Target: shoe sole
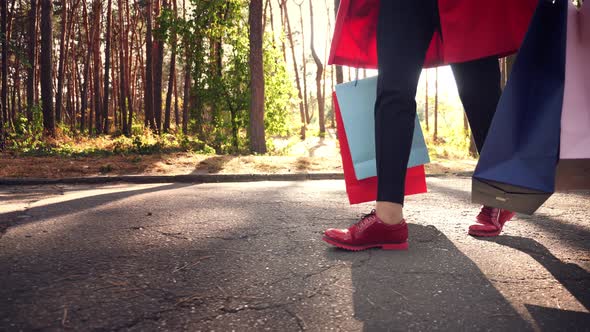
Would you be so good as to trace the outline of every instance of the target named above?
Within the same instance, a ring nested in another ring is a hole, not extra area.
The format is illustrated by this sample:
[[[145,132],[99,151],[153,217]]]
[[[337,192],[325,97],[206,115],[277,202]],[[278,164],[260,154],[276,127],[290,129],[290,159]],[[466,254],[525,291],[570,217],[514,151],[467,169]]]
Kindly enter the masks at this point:
[[[501,230],[497,231],[489,232],[483,232],[469,231],[468,234],[475,237],[494,237],[498,236],[501,232]]]
[[[408,242],[391,244],[377,244],[362,246],[352,246],[343,244],[324,236],[322,240],[330,244],[339,248],[351,251],[360,251],[373,248],[380,248],[384,250],[408,250],[409,247]]]

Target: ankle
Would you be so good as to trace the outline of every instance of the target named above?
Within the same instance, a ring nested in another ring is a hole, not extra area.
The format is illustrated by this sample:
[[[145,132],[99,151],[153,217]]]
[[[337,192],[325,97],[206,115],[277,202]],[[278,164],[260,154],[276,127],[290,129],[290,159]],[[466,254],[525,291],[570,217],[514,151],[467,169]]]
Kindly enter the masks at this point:
[[[384,223],[390,225],[394,225],[399,224],[403,222],[403,208],[401,204],[394,203],[388,202],[377,202],[376,207],[376,214],[379,219]]]
[[[377,213],[377,217],[384,223],[388,225],[397,225],[402,223],[403,222],[403,218],[398,217],[394,216],[381,216],[378,214]]]

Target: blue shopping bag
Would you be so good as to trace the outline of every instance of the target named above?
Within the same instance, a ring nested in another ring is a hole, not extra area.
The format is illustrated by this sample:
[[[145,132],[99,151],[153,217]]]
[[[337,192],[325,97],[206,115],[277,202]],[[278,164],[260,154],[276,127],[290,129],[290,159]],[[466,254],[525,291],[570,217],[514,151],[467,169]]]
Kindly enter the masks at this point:
[[[349,144],[351,154],[356,177],[360,180],[375,176],[377,175],[376,169],[375,144],[374,107],[376,100],[377,76],[364,79],[336,85],[335,91],[338,99],[345,130]],[[413,140],[409,159],[408,168],[425,164],[430,162],[428,152],[418,118],[416,117]],[[396,144],[396,142],[391,142],[391,144]]]
[[[551,195],[555,189],[556,166],[559,158],[560,130],[561,113],[564,93],[567,16],[568,0],[558,0],[553,3],[546,0],[540,0],[537,8],[514,65],[509,80],[500,100],[477,166],[473,176],[472,189],[472,200],[478,203],[528,214],[534,213]]]

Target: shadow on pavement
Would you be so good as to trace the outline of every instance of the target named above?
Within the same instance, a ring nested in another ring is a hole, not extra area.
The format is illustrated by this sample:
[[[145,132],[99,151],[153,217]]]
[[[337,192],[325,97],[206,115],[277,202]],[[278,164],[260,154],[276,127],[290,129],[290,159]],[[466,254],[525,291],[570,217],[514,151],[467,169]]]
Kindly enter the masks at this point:
[[[562,234],[562,240],[573,247],[583,250],[590,250],[590,229],[574,224],[565,222],[543,213],[537,213],[532,216],[517,214],[518,220],[533,224],[540,227],[549,233],[556,234]],[[460,190],[440,185],[431,181],[428,184],[429,189],[455,198],[462,201],[470,201],[470,191],[466,190]],[[580,199],[590,200],[590,192],[577,192],[567,194]],[[511,221],[506,227],[510,227]]]
[[[123,330],[127,331],[164,330],[204,330],[235,331],[254,330],[288,331],[340,329],[349,331],[432,330],[533,330],[472,261],[435,227],[410,224],[411,248],[408,252],[373,250],[355,253],[333,249],[320,240],[324,227],[347,227],[353,220],[354,208],[347,205],[342,187],[327,187],[320,183],[313,190],[300,183],[197,185],[171,185],[99,195],[51,204],[29,210],[32,216],[26,223],[46,221],[30,230],[10,232],[0,241],[0,284],[9,286],[0,288],[0,330]],[[588,306],[587,295],[576,285],[571,285],[582,303]],[[152,211],[154,215],[147,219],[145,211]]]
[[[445,331],[496,330],[532,330],[531,326],[523,319],[494,287],[477,266],[454,245],[446,236],[433,226],[425,226],[410,224],[410,250],[398,252],[374,249],[361,253],[346,252],[339,249],[330,249],[326,255],[331,259],[346,259],[352,262],[352,278],[354,309],[355,318],[364,322],[364,331],[440,330]]]
[[[485,240],[509,247],[527,254],[534,259],[553,275],[556,280],[588,310],[590,310],[590,274],[584,269],[575,264],[563,262],[556,257],[545,247],[533,239],[513,236],[503,236],[493,239]],[[582,312],[575,312],[551,308],[547,308],[530,305],[525,305],[533,317],[543,329],[548,331],[555,330],[562,330],[575,331],[590,328],[590,314]]]
[[[191,184],[167,184],[142,189],[93,195],[83,197],[51,204],[30,208],[25,211],[11,212],[0,214],[0,235],[9,227],[16,225],[22,225],[35,222],[39,222],[53,218],[66,216],[73,213],[77,213],[83,210],[89,210],[104,205],[135,196],[145,194],[177,189],[189,186]]]

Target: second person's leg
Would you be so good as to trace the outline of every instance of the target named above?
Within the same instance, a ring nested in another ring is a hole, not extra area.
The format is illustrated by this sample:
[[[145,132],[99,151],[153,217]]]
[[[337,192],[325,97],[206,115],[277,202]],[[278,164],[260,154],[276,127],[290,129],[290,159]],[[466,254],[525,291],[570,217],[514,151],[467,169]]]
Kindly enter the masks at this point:
[[[457,84],[459,95],[468,118],[471,129],[473,133],[478,152],[481,152],[485,140],[496,110],[497,105],[501,95],[501,85],[500,87],[501,76],[498,59],[495,57],[490,57],[463,63],[453,64],[451,66]]]
[[[478,152],[481,152],[494,116],[501,94],[501,88],[500,83],[501,77],[498,60],[495,56],[462,63],[452,65],[460,97],[469,121]],[[500,234],[505,223],[513,218],[514,213],[510,211],[484,206],[476,218],[477,224],[469,226],[469,234],[476,236],[496,236]]]

